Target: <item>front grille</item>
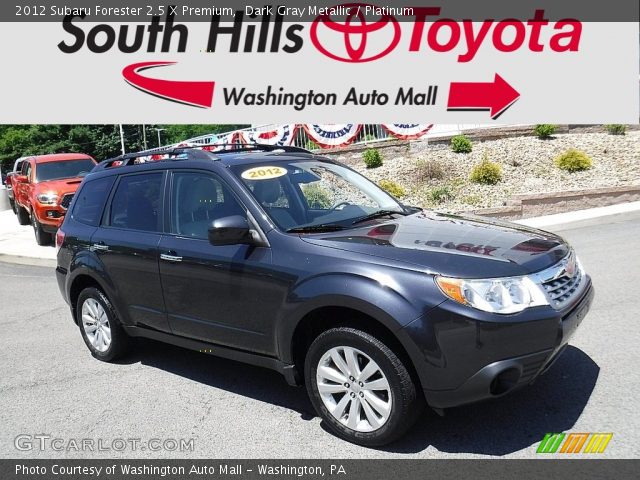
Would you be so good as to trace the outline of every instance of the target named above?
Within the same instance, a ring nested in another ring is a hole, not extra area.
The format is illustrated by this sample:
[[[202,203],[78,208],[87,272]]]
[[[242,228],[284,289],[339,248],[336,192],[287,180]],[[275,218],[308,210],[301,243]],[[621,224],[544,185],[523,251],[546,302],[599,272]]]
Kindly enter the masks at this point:
[[[542,287],[550,305],[557,310],[561,310],[571,303],[584,289],[587,284],[585,280],[585,274],[572,249],[568,255],[555,265],[533,275],[533,280]]]
[[[61,201],[60,204],[61,207],[66,210],[69,206],[73,198],[74,194],[67,194],[63,196]]]
[[[573,277],[565,275],[561,277],[542,284],[547,294],[550,301],[554,307],[559,308],[564,307],[579,289],[582,283],[583,277],[583,273],[578,267]]]

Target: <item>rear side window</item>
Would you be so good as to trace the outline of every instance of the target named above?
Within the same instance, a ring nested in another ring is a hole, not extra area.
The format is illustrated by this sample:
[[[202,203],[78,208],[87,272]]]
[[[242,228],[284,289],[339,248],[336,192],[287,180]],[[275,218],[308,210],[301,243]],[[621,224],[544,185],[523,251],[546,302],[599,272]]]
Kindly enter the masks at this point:
[[[113,184],[115,177],[111,176],[86,182],[76,195],[74,206],[72,213],[72,218],[77,221],[86,224],[94,226],[99,225],[105,202]]]
[[[161,231],[161,205],[163,181],[163,172],[123,176],[117,186],[111,205],[109,222],[112,227],[145,231]]]

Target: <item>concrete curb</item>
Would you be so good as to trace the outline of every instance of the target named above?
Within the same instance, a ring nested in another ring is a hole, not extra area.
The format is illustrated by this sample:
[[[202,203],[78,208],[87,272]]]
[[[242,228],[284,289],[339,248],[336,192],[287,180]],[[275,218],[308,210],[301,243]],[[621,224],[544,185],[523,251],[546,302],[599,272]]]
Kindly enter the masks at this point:
[[[590,224],[599,223],[603,219],[615,220],[615,218],[629,213],[640,211],[640,201],[625,203],[607,206],[549,215],[525,219],[514,221],[517,223],[536,228],[560,227],[567,228],[579,228]]]
[[[57,260],[53,259],[11,255],[0,253],[0,262],[7,263],[23,265],[55,268],[57,265]]]

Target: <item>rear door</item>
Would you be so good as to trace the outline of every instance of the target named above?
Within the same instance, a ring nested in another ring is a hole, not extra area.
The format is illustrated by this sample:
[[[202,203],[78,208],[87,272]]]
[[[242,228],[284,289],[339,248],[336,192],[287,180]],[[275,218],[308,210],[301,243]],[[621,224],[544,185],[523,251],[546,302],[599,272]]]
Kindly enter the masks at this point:
[[[114,188],[100,226],[92,236],[91,247],[102,262],[106,278],[111,282],[116,294],[115,302],[119,311],[126,316],[125,323],[169,332],[159,274],[159,253],[158,248],[163,228],[163,206],[164,188],[166,173],[154,171],[120,176]]]

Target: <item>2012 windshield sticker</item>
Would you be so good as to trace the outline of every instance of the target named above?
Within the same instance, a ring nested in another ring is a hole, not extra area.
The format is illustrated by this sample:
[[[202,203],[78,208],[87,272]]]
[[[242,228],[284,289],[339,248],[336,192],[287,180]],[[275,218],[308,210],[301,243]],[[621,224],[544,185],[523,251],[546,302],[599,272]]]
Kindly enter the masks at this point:
[[[287,173],[287,169],[275,166],[262,166],[248,169],[242,172],[241,177],[248,180],[265,180],[277,178],[283,176]]]

